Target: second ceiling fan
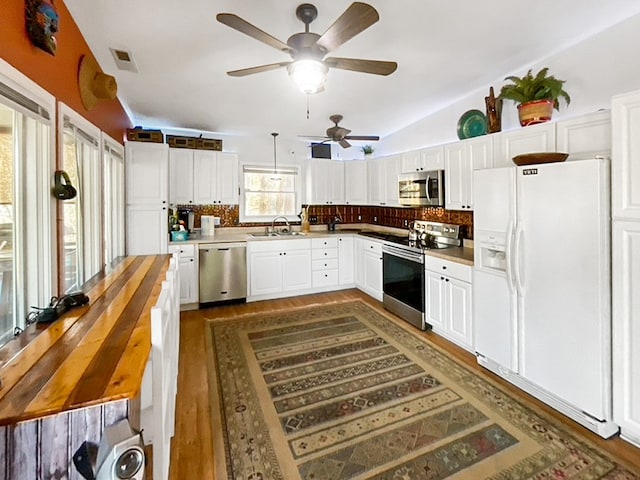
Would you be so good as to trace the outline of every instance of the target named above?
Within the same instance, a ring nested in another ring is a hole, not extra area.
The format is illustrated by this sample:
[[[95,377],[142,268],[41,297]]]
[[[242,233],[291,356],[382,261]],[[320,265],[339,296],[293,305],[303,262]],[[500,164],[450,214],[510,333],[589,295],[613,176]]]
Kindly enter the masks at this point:
[[[323,141],[320,143],[331,142],[337,142],[344,148],[352,147],[348,140],[365,141],[378,141],[380,137],[378,136],[366,136],[348,135],[352,131],[338,125],[343,118],[343,115],[336,114],[329,117],[334,124],[334,125],[326,130],[326,137],[306,137],[309,138],[317,138]]]
[[[387,76],[397,69],[397,62],[334,57],[324,57],[329,53],[369,27],[379,20],[378,12],[370,5],[359,2],[355,2],[321,35],[309,31],[309,25],[317,16],[316,6],[307,3],[299,5],[296,10],[296,15],[305,25],[305,31],[294,34],[284,43],[234,14],[228,13],[221,13],[216,16],[218,21],[248,36],[290,55],[293,60],[246,68],[227,72],[229,76],[240,77],[286,67],[289,74],[305,94],[312,94],[321,91],[329,68],[334,68]]]

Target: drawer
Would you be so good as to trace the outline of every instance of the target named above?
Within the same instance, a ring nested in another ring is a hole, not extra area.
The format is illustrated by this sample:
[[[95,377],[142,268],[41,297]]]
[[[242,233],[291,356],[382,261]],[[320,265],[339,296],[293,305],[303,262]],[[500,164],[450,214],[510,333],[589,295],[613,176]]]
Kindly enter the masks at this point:
[[[472,282],[472,267],[470,266],[426,255],[425,262],[425,269],[436,272],[441,275],[453,278],[470,283]]]
[[[331,238],[312,238],[312,249],[321,248],[337,248],[337,238],[333,237]]]
[[[168,245],[168,252],[171,254],[175,253],[179,253],[181,257],[195,257],[195,252],[196,244],[185,244],[183,245]]]
[[[382,252],[382,244],[379,242],[368,240],[363,240],[362,245],[363,243],[363,251],[371,252],[379,254],[383,253]]]
[[[247,242],[248,248],[250,252],[279,252],[310,249],[311,243],[309,239],[299,239],[283,240],[279,239],[275,240],[271,240],[271,237],[266,239],[261,239]]]
[[[322,287],[327,286],[333,286],[338,284],[338,269],[333,270],[317,271],[312,272],[312,284],[314,288]]]
[[[326,259],[322,259],[312,260],[312,270],[315,271],[325,270],[338,269],[338,258],[328,258]]]
[[[312,249],[312,260],[322,259],[337,258],[338,256],[338,248],[325,248],[323,249]]]

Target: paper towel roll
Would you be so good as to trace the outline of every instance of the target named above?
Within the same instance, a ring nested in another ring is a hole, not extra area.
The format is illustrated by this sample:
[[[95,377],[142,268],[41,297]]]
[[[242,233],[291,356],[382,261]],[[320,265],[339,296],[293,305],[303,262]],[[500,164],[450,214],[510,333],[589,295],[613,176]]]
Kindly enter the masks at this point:
[[[214,236],[215,232],[215,217],[210,215],[201,215],[201,236]]]

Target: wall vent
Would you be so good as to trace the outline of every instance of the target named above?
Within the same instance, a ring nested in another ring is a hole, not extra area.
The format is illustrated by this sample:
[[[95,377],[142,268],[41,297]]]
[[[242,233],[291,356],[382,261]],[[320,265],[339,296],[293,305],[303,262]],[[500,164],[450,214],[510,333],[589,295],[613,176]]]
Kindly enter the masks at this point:
[[[138,73],[138,70],[131,53],[126,51],[110,48],[110,50],[115,61],[116,65],[118,69]]]

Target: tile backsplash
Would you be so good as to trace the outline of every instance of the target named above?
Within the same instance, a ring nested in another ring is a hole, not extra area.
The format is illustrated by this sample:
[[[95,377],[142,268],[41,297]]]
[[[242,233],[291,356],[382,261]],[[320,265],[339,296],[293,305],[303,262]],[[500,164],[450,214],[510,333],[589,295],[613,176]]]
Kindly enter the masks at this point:
[[[370,206],[331,205],[309,205],[309,215],[317,217],[317,224],[329,224],[336,216],[340,218],[342,223],[355,224],[359,223],[374,224],[391,227],[404,228],[414,220],[422,220],[456,224],[463,226],[464,238],[473,239],[473,212],[450,211],[440,207],[423,207],[405,208]],[[256,224],[240,224],[239,219],[239,205],[178,205],[178,208],[189,208],[195,212],[195,228],[201,228],[200,215],[213,215],[221,218],[221,227],[240,226],[256,226]]]

